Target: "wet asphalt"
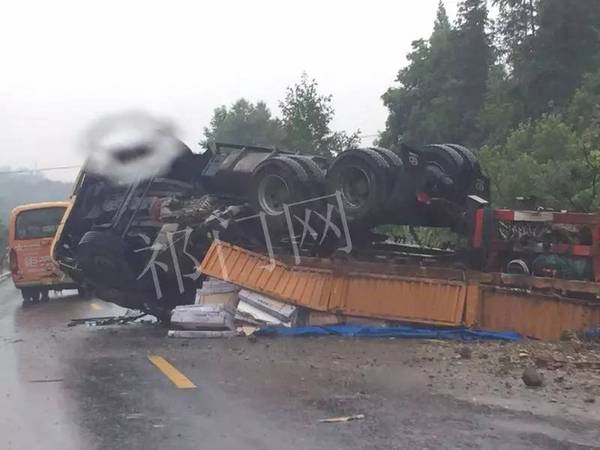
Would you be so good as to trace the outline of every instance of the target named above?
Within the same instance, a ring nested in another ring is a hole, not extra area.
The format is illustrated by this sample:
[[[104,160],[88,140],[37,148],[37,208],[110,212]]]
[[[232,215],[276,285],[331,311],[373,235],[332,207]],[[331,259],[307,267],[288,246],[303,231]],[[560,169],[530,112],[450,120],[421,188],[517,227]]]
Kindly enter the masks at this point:
[[[227,374],[233,374],[230,363],[205,369],[194,363],[188,342],[166,340],[166,330],[156,324],[98,327],[88,325],[66,326],[71,319],[122,314],[125,310],[99,300],[82,300],[70,292],[52,296],[49,303],[23,306],[19,293],[8,281],[0,284],[0,436],[6,449],[127,449],[244,448],[267,449],[296,448],[319,448],[331,441],[331,436],[321,438],[305,431],[297,434],[298,426],[292,421],[285,423],[277,416],[276,408],[260,408],[271,403],[268,396],[255,405],[250,401],[227,392]],[[196,384],[195,389],[179,389],[147,359],[150,354],[162,355]],[[234,355],[234,361],[244,360]]]
[[[99,300],[82,300],[74,295],[53,296],[49,303],[22,307],[19,293],[9,281],[0,284],[0,449],[263,449],[522,448],[599,448],[597,426],[571,420],[567,417],[545,417],[517,411],[499,410],[432,392],[431,380],[402,361],[416,346],[406,342],[354,341],[333,338],[303,339],[260,339],[256,342],[243,338],[212,340],[179,340],[166,338],[166,329],[154,324],[67,327],[70,319],[121,314],[125,310]],[[197,386],[192,389],[178,389],[170,379],[148,360],[149,355],[162,356]],[[336,424],[321,424],[318,419],[365,413],[363,420]]]

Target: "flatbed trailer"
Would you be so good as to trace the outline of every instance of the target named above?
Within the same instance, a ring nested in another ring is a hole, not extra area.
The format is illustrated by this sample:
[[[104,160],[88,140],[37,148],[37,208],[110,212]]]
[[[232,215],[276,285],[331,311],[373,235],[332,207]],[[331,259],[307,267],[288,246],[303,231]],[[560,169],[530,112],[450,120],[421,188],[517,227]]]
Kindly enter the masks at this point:
[[[554,340],[567,330],[580,332],[600,326],[600,214],[567,213],[480,208],[474,212],[469,248],[455,258],[440,250],[423,249],[398,246],[403,252],[382,250],[351,257],[338,253],[329,258],[295,257],[285,254],[268,255],[246,249],[221,241],[213,243],[198,269],[204,274],[228,281],[286,302],[320,311],[388,320],[454,326],[462,326],[499,331],[513,330],[534,338]],[[575,263],[586,270],[562,273],[563,268]],[[557,230],[569,234],[556,236]]]

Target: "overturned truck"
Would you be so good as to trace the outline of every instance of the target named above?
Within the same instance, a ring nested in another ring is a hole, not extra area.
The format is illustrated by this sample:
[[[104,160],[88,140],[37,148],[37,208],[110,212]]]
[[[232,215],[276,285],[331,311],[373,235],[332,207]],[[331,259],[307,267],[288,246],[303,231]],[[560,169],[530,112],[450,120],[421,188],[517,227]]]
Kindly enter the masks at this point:
[[[468,235],[472,230],[471,211],[489,200],[489,183],[473,153],[465,147],[454,144],[438,144],[415,148],[403,145],[393,150],[377,147],[347,149],[332,159],[302,155],[267,147],[218,143],[199,155],[179,141],[177,157],[165,168],[149,176],[141,176],[133,182],[121,182],[87,167],[78,177],[70,205],[53,245],[53,257],[62,269],[80,283],[94,288],[98,297],[125,307],[142,309],[165,319],[175,305],[193,303],[196,290],[203,280],[196,268],[213,242],[219,240],[262,252],[320,257],[343,251],[354,257],[380,251],[407,253],[407,248],[396,247],[375,230],[378,226],[392,224],[450,228],[459,234]],[[158,150],[142,143],[116,149],[114,156],[120,164],[131,164]]]

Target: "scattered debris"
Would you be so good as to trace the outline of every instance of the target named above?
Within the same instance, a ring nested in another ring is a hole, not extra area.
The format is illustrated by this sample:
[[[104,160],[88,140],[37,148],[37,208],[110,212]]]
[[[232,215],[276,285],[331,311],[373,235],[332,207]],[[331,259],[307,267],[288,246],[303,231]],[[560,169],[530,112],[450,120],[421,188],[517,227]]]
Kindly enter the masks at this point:
[[[384,320],[364,317],[346,316],[345,319],[345,323],[349,325],[354,325],[375,326],[384,327],[388,326],[388,321]]]
[[[233,337],[237,335],[236,331],[230,330],[169,330],[167,334],[168,337],[177,338],[228,338]]]
[[[560,334],[560,340],[563,341],[571,341],[578,340],[576,332],[572,330],[563,330]]]
[[[239,286],[224,281],[212,278],[209,278],[203,282],[202,289],[198,290],[197,293],[196,304],[206,305],[207,304],[222,304],[227,305],[235,309],[238,303],[238,293],[240,290]]]
[[[457,353],[460,357],[462,359],[471,359],[472,357],[472,351],[470,347],[466,346],[463,346],[458,349]]]
[[[319,423],[338,423],[347,422],[355,420],[360,420],[365,418],[365,414],[358,414],[356,415],[346,416],[330,418],[322,419],[319,420]]]
[[[261,294],[243,289],[239,293],[239,301],[236,315],[236,319],[243,322],[248,322],[252,324],[281,325],[290,327],[294,325],[296,320],[298,307],[275,300]]]
[[[254,334],[259,328],[258,326],[244,325],[245,326],[238,327],[237,330],[239,335],[248,337]]]
[[[534,366],[528,366],[524,371],[522,375],[522,379],[526,386],[531,387],[540,387],[544,385],[544,378],[537,370]]]
[[[136,314],[127,314],[119,316],[111,316],[93,317],[73,319],[66,326],[71,327],[84,324],[88,326],[98,326],[117,325],[121,325],[133,322],[146,316],[146,313],[138,313]]]
[[[306,317],[305,322],[307,326],[322,326],[331,325],[342,324],[346,323],[346,317],[342,315],[311,310],[305,308],[306,313],[305,315]]]
[[[541,368],[547,368],[548,366],[548,360],[540,357],[537,357],[534,359],[534,363],[536,367]]]
[[[54,379],[38,379],[28,380],[29,383],[46,383],[61,382],[65,380],[62,378],[56,378]]]
[[[184,330],[217,331],[235,331],[233,320],[233,312],[231,308],[222,304],[208,304],[206,305],[185,305],[177,306],[173,311],[171,318],[171,324],[175,329]]]

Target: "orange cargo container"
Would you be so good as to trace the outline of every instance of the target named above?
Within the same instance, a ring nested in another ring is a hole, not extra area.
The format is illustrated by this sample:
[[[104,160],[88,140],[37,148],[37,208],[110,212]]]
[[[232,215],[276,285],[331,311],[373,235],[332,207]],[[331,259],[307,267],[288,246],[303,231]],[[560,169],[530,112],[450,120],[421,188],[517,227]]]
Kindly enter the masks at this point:
[[[224,242],[213,243],[200,266],[200,270],[209,276],[222,279],[286,302],[320,311],[391,320],[451,326],[465,326],[498,331],[516,331],[526,336],[549,340],[558,339],[564,330],[582,331],[600,325],[600,283],[548,279],[526,276],[508,276],[448,269],[352,262],[337,264],[320,259],[305,258],[302,265],[287,264],[284,257],[272,262],[267,256],[249,251]],[[557,295],[559,291],[585,292],[587,300]],[[542,291],[552,289],[550,295]]]

